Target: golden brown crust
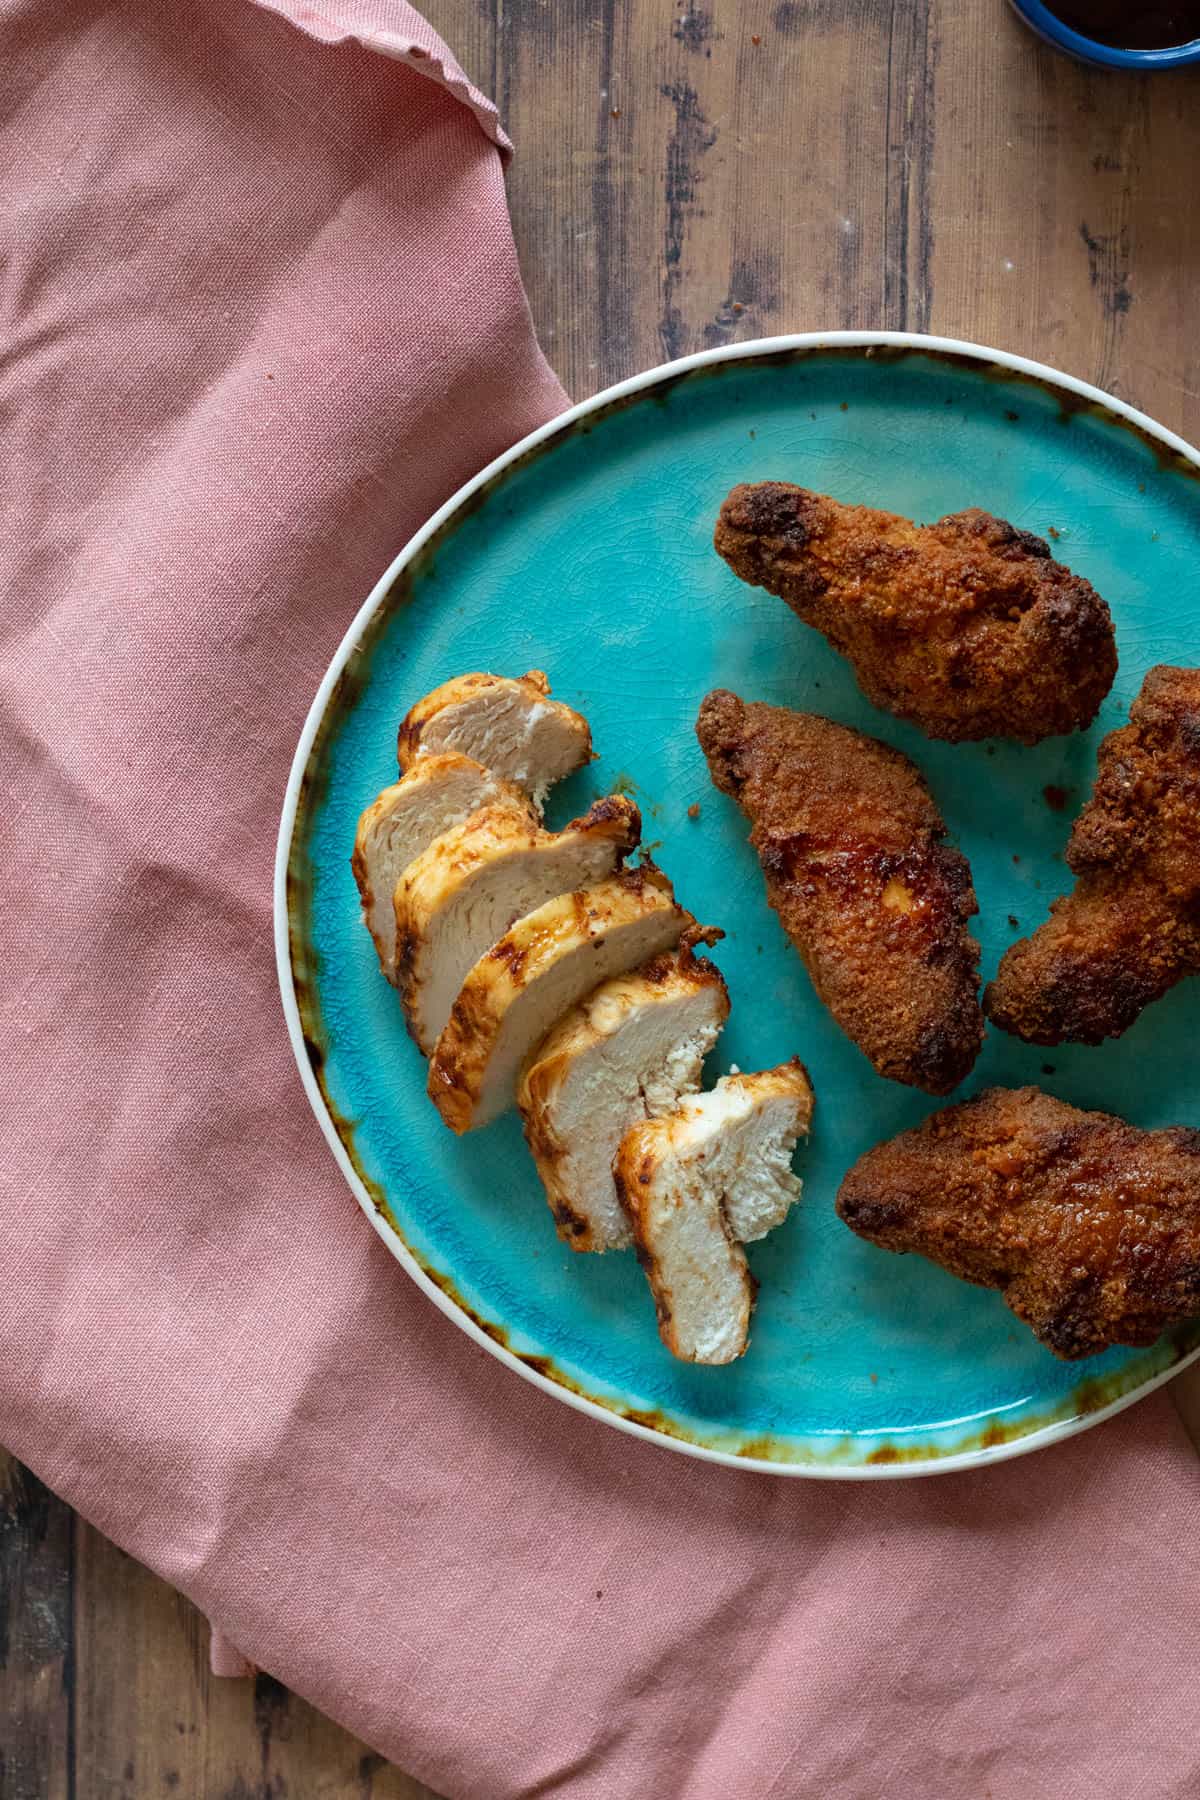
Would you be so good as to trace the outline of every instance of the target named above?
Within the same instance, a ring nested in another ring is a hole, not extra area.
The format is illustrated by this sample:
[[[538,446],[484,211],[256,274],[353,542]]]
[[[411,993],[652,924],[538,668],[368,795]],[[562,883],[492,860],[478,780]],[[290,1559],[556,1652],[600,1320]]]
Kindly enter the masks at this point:
[[[617,1195],[633,1226],[633,1250],[651,1291],[660,1338],[672,1355],[687,1363],[695,1359],[678,1330],[677,1298],[669,1275],[655,1247],[655,1235],[648,1220],[648,1193],[654,1182],[663,1150],[652,1121],[644,1127],[636,1126],[624,1137],[612,1168]],[[749,1345],[749,1324],[757,1301],[758,1283],[746,1262],[744,1249],[731,1238],[725,1226],[726,1245],[730,1266],[741,1287],[741,1316],[737,1320],[729,1349],[715,1365],[719,1367],[744,1355]]]
[[[693,952],[695,943],[714,943],[725,935],[718,929],[695,924],[685,929],[676,947],[653,956],[628,974],[611,978],[560,1019],[527,1062],[518,1083],[518,1107],[522,1116],[526,1140],[536,1163],[560,1237],[577,1252],[600,1252],[607,1246],[596,1238],[595,1221],[569,1202],[567,1175],[573,1146],[563,1138],[554,1115],[555,1101],[575,1059],[600,1040],[591,1014],[597,1000],[652,991],[662,999],[671,994],[680,997],[709,990],[717,997],[723,1023],[729,1012],[728,990],[717,965]]]
[[[431,1059],[426,1091],[450,1129],[459,1134],[475,1128],[493,1051],[512,1003],[561,957],[589,945],[597,952],[592,986],[616,971],[603,966],[603,940],[615,930],[653,919],[661,942],[636,960],[641,961],[696,923],[690,914],[676,904],[670,880],[648,858],[635,868],[624,868],[590,889],[562,895],[521,919],[479,959],[465,980]],[[513,1071],[513,1102],[519,1072]],[[572,995],[566,1003],[569,1008],[579,996]]]
[[[376,947],[382,971],[393,984],[396,980],[394,905],[395,886],[409,864],[408,849],[414,857],[427,848],[433,837],[483,806],[508,805],[536,827],[539,821],[527,796],[514,785],[496,776],[472,759],[455,752],[425,755],[396,782],[384,788],[359,817],[350,867],[361,897],[364,922]],[[414,840],[411,831],[405,833],[406,853],[398,863],[386,838],[398,814],[403,817],[406,803],[413,803],[419,817],[422,800],[434,796],[429,829]],[[442,781],[457,782],[457,799],[449,811],[436,803]],[[385,912],[390,922],[386,932],[379,927],[380,916]]]
[[[421,752],[423,735],[430,721],[448,705],[458,705],[495,687],[499,678],[485,672],[470,672],[445,682],[415,703],[401,721],[397,738],[397,757],[400,769],[404,771],[412,766]],[[549,694],[549,685],[544,672],[533,670],[514,680],[514,684],[528,688],[531,700]]]
[[[443,712],[459,708],[475,700],[506,689],[521,695],[530,706],[550,705],[564,721],[569,720],[578,740],[576,767],[593,758],[590,729],[583,716],[561,703],[549,700],[551,689],[546,673],[534,668],[517,678],[499,677],[486,672],[474,671],[451,679],[432,690],[413,705],[402,720],[398,731],[397,753],[400,770],[408,770],[426,749],[425,739],[431,725]]]
[[[413,1017],[419,989],[419,960],[431,920],[456,886],[508,850],[531,848],[546,838],[533,811],[502,805],[483,807],[433,841],[407,869],[392,897],[396,926],[394,974],[410,1033],[415,1036]]]
[[[963,1279],[1001,1291],[1007,1304],[1057,1356],[1073,1360],[1116,1344],[1147,1346],[1172,1325],[1200,1312],[1200,1132],[1177,1128],[1147,1133],[1104,1113],[1081,1111],[1033,1088],[987,1090],[969,1102],[937,1112],[918,1127],[870,1150],[847,1173],[838,1195],[837,1212],[856,1233],[889,1250],[921,1254]]]
[[[612,863],[615,867],[641,838],[641,813],[635,802],[622,795],[603,797],[559,833],[547,832],[538,825],[536,813],[527,805],[524,811],[505,805],[485,806],[434,840],[409,867],[396,888],[393,901],[396,924],[395,979],[411,1034],[427,1054],[433,1047],[418,1024],[422,991],[436,962],[428,944],[433,927],[474,883],[476,892],[485,878],[492,887],[507,858],[554,853],[569,837],[613,846]]]
[[[985,995],[985,1009],[999,1026],[1030,1042],[1049,1045],[1068,1041],[1096,1044],[1125,1032],[1144,1008],[1181,979],[1200,970],[1200,669],[1152,668],[1131,711],[1129,725],[1109,734],[1099,747],[1096,785],[1071,834],[1066,860],[1078,879],[1074,890],[1054,903],[1049,918],[1034,934],[1010,947]]]
[[[644,1149],[635,1129],[623,1141],[613,1164],[613,1176],[618,1198],[634,1228],[634,1249],[637,1260],[646,1276],[653,1300],[660,1337],[672,1354],[679,1355],[680,1347],[675,1331],[670,1289],[651,1244],[647,1240],[644,1215],[644,1193],[653,1178],[655,1159],[652,1149]],[[750,1305],[752,1311],[754,1295],[752,1291]]]
[[[967,861],[944,843],[945,825],[919,770],[905,756],[885,744],[823,718],[743,701],[718,689],[703,701],[696,729],[715,784],[738,801],[752,822],[751,840],[763,864],[770,902],[808,969],[819,997],[882,1075],[938,1094],[949,1092],[970,1071],[982,1041],[983,1023],[977,997],[979,947],[966,928],[977,907]]]
[[[1115,639],[1108,608],[1087,581],[1053,560],[1043,540],[975,508],[922,527],[899,516],[834,500],[787,483],[766,482],[734,487],[721,508],[714,547],[742,579],[778,595],[851,662],[863,691],[874,704],[912,722],[931,737],[955,741],[1003,736],[1031,742],[1090,724],[1116,673]]]
[[[641,1149],[632,1132],[622,1144],[613,1167],[614,1182],[620,1203],[633,1224],[635,1256],[647,1279],[653,1301],[660,1338],[673,1355],[680,1356],[681,1348],[676,1331],[670,1286],[645,1232],[643,1199],[646,1186],[652,1181],[655,1162],[653,1151]],[[754,1306],[755,1292],[752,1285],[749,1295],[748,1317]]]

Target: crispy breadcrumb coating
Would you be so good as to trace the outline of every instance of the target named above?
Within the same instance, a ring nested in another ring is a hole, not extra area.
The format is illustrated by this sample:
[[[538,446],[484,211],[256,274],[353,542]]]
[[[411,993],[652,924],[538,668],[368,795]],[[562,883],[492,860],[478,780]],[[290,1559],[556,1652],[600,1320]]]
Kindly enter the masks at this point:
[[[701,705],[696,731],[716,785],[737,800],[752,822],[751,838],[766,875],[769,899],[807,968],[820,998],[882,1076],[941,1095],[967,1075],[981,1046],[983,1023],[977,997],[979,949],[965,923],[977,910],[969,867],[960,853],[944,845],[945,825],[920,772],[907,757],[879,741],[815,715],[744,702],[729,691],[715,690]]]
[[[1126,1031],[1144,1008],[1184,977],[1200,971],[1200,670],[1158,666],[1150,671],[1131,710],[1129,725],[1106,736],[1099,748],[1097,781],[1068,841],[1067,862],[1078,878],[1074,891],[1055,902],[1049,919],[1030,937],[1010,946],[984,999],[987,1012],[999,1026],[1030,1042],[1049,1045],[1068,1041],[1095,1044]]]
[[[847,1173],[837,1197],[838,1214],[856,1233],[891,1251],[919,1253],[967,1281],[1000,1290],[1007,1304],[1050,1351],[1067,1360],[1090,1355],[1115,1344],[1148,1346],[1167,1328],[1200,1312],[1200,1132],[1179,1127],[1148,1133],[1107,1114],[1079,1110],[1033,1088],[996,1089],[934,1114],[920,1126],[868,1151]]]
[[[915,724],[930,737],[955,741],[1009,736],[1028,743],[1089,725],[1112,684],[1118,663],[1109,609],[1088,582],[1054,560],[1043,540],[975,508],[920,527],[897,515],[850,504],[782,482],[735,486],[722,506],[714,538],[717,551],[743,580],[776,594],[850,660],[865,695],[876,705]]]

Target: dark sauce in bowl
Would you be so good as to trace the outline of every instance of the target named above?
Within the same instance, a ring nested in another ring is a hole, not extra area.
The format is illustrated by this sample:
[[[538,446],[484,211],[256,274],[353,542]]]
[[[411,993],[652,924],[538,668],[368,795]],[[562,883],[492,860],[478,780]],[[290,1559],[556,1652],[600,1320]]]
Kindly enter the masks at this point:
[[[1115,48],[1137,50],[1174,48],[1200,39],[1200,0],[1149,0],[1149,4],[1138,4],[1136,0],[1043,0],[1047,7],[1061,22],[1083,37]]]

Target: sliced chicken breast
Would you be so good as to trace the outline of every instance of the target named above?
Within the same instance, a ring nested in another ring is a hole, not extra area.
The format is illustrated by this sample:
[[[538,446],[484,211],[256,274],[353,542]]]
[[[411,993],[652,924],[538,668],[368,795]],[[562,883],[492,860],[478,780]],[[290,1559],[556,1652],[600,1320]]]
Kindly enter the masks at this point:
[[[529,793],[540,812],[550,787],[588,761],[592,754],[590,729],[586,720],[570,707],[549,698],[550,690],[546,675],[538,669],[516,679],[475,672],[456,677],[432,691],[410,709],[399,729],[398,756],[401,770],[408,770],[420,756],[450,749],[470,757]]]
[[[562,895],[521,919],[471,968],[431,1060],[427,1090],[447,1125],[458,1134],[484,1126],[514,1104],[516,1084],[523,1064],[563,1014],[603,981],[643,963],[677,943],[685,931],[697,929],[694,917],[675,902],[670,882],[652,863],[642,863],[584,891]]]
[[[633,971],[601,983],[556,1025],[523,1070],[517,1093],[525,1131],[561,1236],[574,1250],[599,1252],[632,1244],[632,1229],[616,1191],[611,1165],[623,1136],[636,1123],[672,1111],[682,1096],[699,1090],[703,1064],[729,1014],[728,992],[719,970],[708,960],[694,955],[693,938]]]
[[[362,901],[364,921],[376,945],[381,968],[389,980],[395,982],[396,920],[394,902],[395,888],[406,869],[436,837],[484,807],[508,807],[533,831],[539,820],[527,796],[516,785],[501,779],[472,759],[450,751],[420,757],[399,781],[385,788],[360,816],[351,863]]]
[[[621,1142],[615,1162],[616,1187],[632,1223],[636,1248],[652,1289],[663,1343],[681,1360],[710,1364],[728,1364],[746,1351],[754,1287],[741,1244],[760,1237],[782,1221],[801,1190],[790,1166],[796,1139],[808,1130],[814,1098],[804,1067],[797,1058],[771,1071],[725,1076],[710,1093],[684,1099],[672,1114],[634,1126]]]
[[[468,972],[516,921],[555,897],[589,887],[613,872],[640,837],[641,822],[638,807],[624,796],[609,796],[559,833],[546,832],[509,806],[485,808],[439,836],[411,863],[395,889],[396,979],[412,1034],[426,1055],[432,1053]]]

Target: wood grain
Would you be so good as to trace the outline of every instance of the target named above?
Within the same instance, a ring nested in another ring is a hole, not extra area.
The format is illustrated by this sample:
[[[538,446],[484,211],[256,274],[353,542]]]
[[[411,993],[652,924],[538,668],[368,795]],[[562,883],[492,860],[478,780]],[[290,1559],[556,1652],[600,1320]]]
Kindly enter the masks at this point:
[[[264,1674],[246,1681],[215,1679],[209,1674],[209,1626],[191,1604],[84,1524],[14,1461],[0,1452],[0,1800],[256,1800],[437,1800],[430,1790],[389,1764]]]
[[[1022,30],[1002,0],[684,0],[426,0],[427,13],[484,88],[496,95],[518,150],[508,177],[514,224],[535,320],[551,361],[576,397],[672,356],[779,331],[878,325],[961,336],[1023,352],[1100,383],[1194,440],[1200,438],[1200,344],[1194,307],[1200,270],[1200,71],[1148,79],[1093,73],[1056,57]],[[0,1800],[143,1800],[172,1794],[202,1800],[417,1800],[428,1793],[271,1682],[213,1682],[207,1672],[207,1628],[190,1606],[99,1538],[13,1464],[0,1462]],[[1190,1371],[1172,1390],[1200,1444],[1200,1371]]]
[[[470,0],[440,0],[429,12],[498,93],[517,149],[508,184],[533,313],[551,361],[576,397],[675,354],[779,331],[878,325],[964,336],[1036,356],[1100,383],[1194,437],[1200,420],[1200,344],[1190,323],[1200,249],[1200,212],[1190,194],[1200,141],[1200,71],[1155,78],[1116,76],[1076,66],[1035,42],[1000,0],[893,4],[891,0],[775,0],[774,4],[665,5],[644,0],[502,0],[491,43]]]
[[[74,1666],[73,1625],[74,1560],[72,1514],[24,1470],[0,1451],[0,1800],[57,1800],[71,1793],[75,1754],[73,1731]]]

